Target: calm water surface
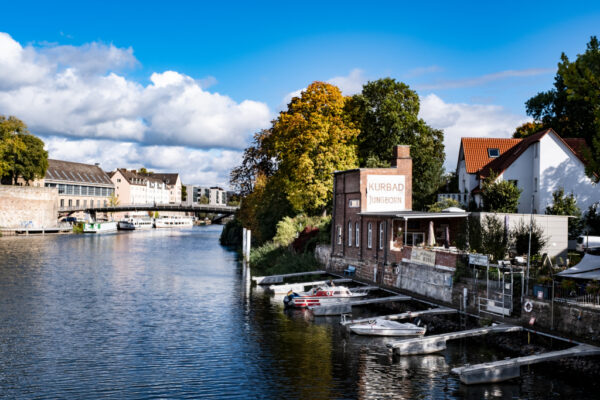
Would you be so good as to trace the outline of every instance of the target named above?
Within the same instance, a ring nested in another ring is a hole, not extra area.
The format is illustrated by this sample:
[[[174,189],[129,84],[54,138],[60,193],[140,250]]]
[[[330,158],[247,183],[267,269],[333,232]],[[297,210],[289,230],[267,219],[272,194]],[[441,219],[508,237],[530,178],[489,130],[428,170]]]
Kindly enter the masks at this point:
[[[385,348],[385,340],[343,335],[334,318],[311,320],[300,312],[284,314],[280,301],[256,290],[248,291],[236,254],[218,245],[220,225],[182,230],[158,230],[102,235],[73,235],[0,239],[0,398],[113,398],[117,399],[184,398],[344,399],[359,398],[449,399],[460,398],[594,398],[596,392],[546,371],[533,369],[518,380],[500,385],[462,386],[449,371],[454,366],[503,357],[480,346],[452,343],[444,353],[391,360]]]

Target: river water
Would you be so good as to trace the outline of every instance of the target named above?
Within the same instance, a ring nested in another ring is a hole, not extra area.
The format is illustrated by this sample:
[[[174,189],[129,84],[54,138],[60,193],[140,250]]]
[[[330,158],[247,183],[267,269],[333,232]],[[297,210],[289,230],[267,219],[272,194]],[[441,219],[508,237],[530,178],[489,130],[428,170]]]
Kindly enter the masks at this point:
[[[463,386],[450,372],[451,367],[503,357],[484,346],[450,342],[447,350],[441,354],[390,359],[384,341],[346,335],[339,329],[338,320],[332,318],[312,320],[304,313],[283,313],[281,302],[257,290],[248,290],[236,254],[218,245],[220,225],[177,230],[157,230],[101,235],[74,235],[1,238],[0,243],[0,398],[78,398],[146,399],[151,398],[377,399],[384,398],[422,399],[487,398],[594,398],[598,388],[578,382],[546,368],[530,368],[521,379],[497,385]]]

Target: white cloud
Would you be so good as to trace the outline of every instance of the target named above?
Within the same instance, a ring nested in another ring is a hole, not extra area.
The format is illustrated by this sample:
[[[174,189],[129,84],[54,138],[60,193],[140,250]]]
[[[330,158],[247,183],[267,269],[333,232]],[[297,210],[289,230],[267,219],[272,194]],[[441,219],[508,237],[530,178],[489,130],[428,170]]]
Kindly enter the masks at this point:
[[[444,81],[430,84],[418,85],[414,86],[418,90],[434,90],[451,89],[468,87],[479,86],[490,82],[509,78],[520,77],[527,77],[540,75],[554,73],[554,70],[541,68],[531,68],[533,69],[515,70],[508,70],[490,74],[465,79]]]
[[[367,78],[364,75],[364,71],[355,67],[347,76],[340,76],[329,79],[327,82],[332,84],[338,87],[346,97],[347,96],[353,95],[361,92],[363,85],[367,82]]]
[[[455,171],[460,143],[461,137],[488,137],[509,138],[517,126],[530,120],[526,117],[510,113],[501,106],[457,103],[446,103],[434,93],[421,98],[420,116],[432,127],[444,130],[444,140],[446,156],[445,168],[449,171]]]
[[[39,135],[132,141],[148,145],[188,146],[196,148],[219,148],[242,149],[254,132],[269,125],[271,115],[268,105],[248,99],[238,103],[227,96],[206,91],[205,87],[216,81],[210,77],[200,81],[174,71],[151,74],[151,83],[145,86],[117,74],[117,70],[134,66],[137,62],[131,49],[119,49],[111,45],[93,43],[81,46],[48,46],[41,48],[23,47],[8,35],[0,33],[0,110],[5,114],[15,115],[27,123],[31,131]]]
[[[98,162],[104,170],[109,171],[119,168],[138,169],[142,167],[158,172],[176,172],[180,173],[183,183],[189,184],[229,186],[229,171],[240,163],[242,156],[242,151],[222,150],[204,150],[192,149],[181,146],[145,146],[139,143],[108,140],[86,139],[80,140],[53,136],[43,138],[51,158],[92,164]]]

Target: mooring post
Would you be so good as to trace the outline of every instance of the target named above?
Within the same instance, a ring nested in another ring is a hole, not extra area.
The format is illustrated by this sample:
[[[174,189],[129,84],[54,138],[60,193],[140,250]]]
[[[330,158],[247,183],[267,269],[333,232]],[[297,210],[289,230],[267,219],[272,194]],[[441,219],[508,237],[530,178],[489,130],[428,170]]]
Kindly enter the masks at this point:
[[[246,259],[246,241],[247,237],[246,232],[246,228],[243,228],[242,231],[242,254],[244,259]]]
[[[246,258],[249,262],[250,257],[251,245],[251,231],[252,230],[248,229],[246,231],[246,246],[245,248]]]

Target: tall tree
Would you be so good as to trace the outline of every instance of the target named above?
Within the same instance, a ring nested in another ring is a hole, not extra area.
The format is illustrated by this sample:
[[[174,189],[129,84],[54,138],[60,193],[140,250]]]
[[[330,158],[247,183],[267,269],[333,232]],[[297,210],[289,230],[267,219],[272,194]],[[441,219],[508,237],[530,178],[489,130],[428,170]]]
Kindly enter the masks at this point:
[[[563,137],[577,137],[585,139],[588,147],[584,155],[586,159],[586,172],[589,177],[596,182],[600,182],[600,46],[597,38],[593,36],[588,44],[585,53],[578,55],[575,61],[570,61],[566,55],[562,54],[557,73],[555,77],[554,88],[548,91],[539,93],[526,102],[527,113],[547,128],[552,128]]]
[[[347,106],[348,111],[361,130],[358,140],[359,163],[361,167],[374,167],[389,166],[393,155],[393,148],[397,145],[410,145],[413,162],[413,209],[423,209],[434,201],[433,197],[443,181],[443,165],[445,157],[442,131],[430,127],[418,116],[420,104],[418,95],[405,84],[389,77],[369,82],[363,86],[362,93],[354,96]]]
[[[258,176],[269,177],[273,175],[276,169],[272,153],[265,142],[265,138],[270,135],[271,129],[265,129],[255,134],[251,145],[245,149],[241,165],[231,170],[230,177],[230,182],[233,188],[242,196],[246,196],[253,192],[256,181]]]
[[[333,171],[354,168],[358,165],[356,154],[356,141],[359,131],[353,125],[345,111],[346,99],[337,87],[324,82],[313,82],[302,93],[300,97],[293,98],[286,111],[280,113],[279,117],[275,120],[270,134],[265,137],[263,143],[274,158],[278,169],[276,175],[283,191],[294,210],[310,214],[322,213],[332,201]]]
[[[14,117],[5,118],[4,116],[0,116],[0,177],[3,183],[16,184],[21,177],[26,183],[44,177],[48,166],[48,154],[44,149],[44,145],[43,141],[28,132],[27,126],[20,120]]]
[[[574,217],[568,219],[568,231],[569,239],[575,239],[580,233],[582,228],[581,211],[577,205],[576,199],[573,193],[566,195],[563,188],[559,188],[552,194],[553,198],[553,202],[551,206],[546,207],[545,213],[549,215],[561,215]]]
[[[527,122],[517,127],[512,137],[517,139],[521,138],[525,138],[530,136],[542,130],[544,126],[541,122]]]

